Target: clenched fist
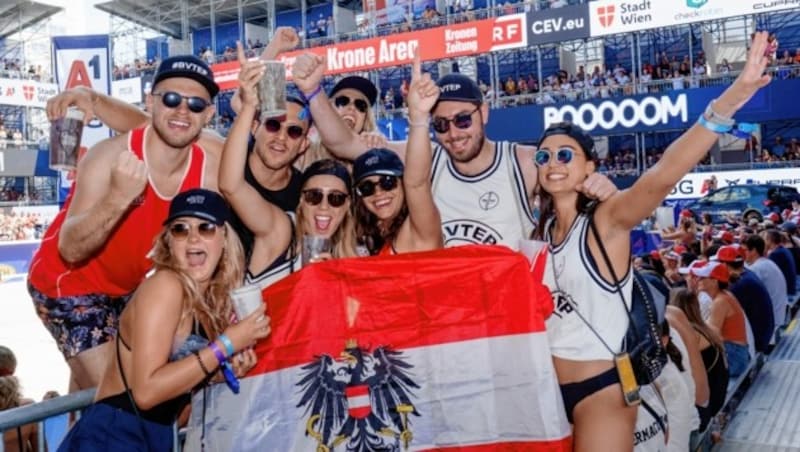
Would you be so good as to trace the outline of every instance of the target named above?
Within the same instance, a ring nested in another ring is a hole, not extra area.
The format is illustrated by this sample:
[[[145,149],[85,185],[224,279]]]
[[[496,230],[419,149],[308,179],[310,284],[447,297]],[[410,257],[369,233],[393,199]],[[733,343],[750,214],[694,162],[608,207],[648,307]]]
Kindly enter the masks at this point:
[[[148,181],[148,172],[145,163],[134,154],[126,150],[120,153],[112,165],[110,191],[114,199],[125,205],[129,204],[139,196],[145,188]]]
[[[292,73],[293,81],[303,94],[308,95],[312,93],[316,88],[320,86],[326,67],[326,58],[312,53],[307,53],[297,57],[292,66]]]

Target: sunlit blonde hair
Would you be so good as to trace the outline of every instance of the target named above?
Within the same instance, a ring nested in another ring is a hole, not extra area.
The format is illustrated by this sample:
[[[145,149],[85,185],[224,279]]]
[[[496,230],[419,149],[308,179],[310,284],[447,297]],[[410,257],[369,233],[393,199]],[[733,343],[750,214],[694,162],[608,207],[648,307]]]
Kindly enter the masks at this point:
[[[184,293],[183,305],[181,319],[192,313],[197,314],[201,320],[206,320],[209,337],[215,337],[220,334],[229,326],[232,312],[232,305],[229,295],[229,291],[241,285],[244,274],[244,253],[239,237],[227,222],[223,230],[225,235],[222,253],[209,285],[204,294],[200,292],[197,283],[188,273],[180,268],[178,263],[170,248],[169,226],[163,227],[156,239],[155,244],[150,254],[156,271],[166,270],[175,273],[179,277]]]
[[[0,379],[0,411],[12,408],[17,406],[21,398],[20,386],[17,378],[13,376],[2,376]]]

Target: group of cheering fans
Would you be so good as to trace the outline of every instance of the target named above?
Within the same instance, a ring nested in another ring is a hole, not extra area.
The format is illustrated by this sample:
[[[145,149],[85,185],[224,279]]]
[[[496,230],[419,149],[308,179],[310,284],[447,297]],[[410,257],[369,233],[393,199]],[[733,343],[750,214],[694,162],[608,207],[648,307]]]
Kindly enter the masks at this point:
[[[56,119],[71,105],[99,118],[120,134],[95,144],[80,161],[75,182],[65,206],[50,226],[30,267],[28,286],[38,313],[67,360],[72,373],[71,390],[97,386],[96,400],[72,429],[59,450],[108,450],[133,443],[149,450],[170,450],[173,423],[184,409],[188,394],[204,385],[243,377],[257,362],[251,346],[271,333],[265,309],[235,320],[228,292],[246,282],[267,286],[305,265],[298,256],[308,236],[324,236],[333,243],[327,259],[414,252],[472,243],[518,248],[521,239],[548,240],[551,254],[544,281],[553,292],[573,303],[571,311],[551,314],[546,324],[554,365],[573,432],[574,451],[665,450],[675,435],[664,432],[644,442],[638,426],[651,424],[653,414],[625,404],[613,356],[620,351],[629,320],[615,287],[619,285],[629,302],[632,285],[629,233],[660,204],[675,184],[703,158],[739,108],[767,83],[764,33],[757,34],[742,74],[630,189],[621,191],[596,171],[597,156],[592,138],[569,122],[548,127],[537,147],[490,140],[484,133],[490,112],[475,81],[455,73],[434,82],[415,59],[408,98],[409,134],[406,142],[388,142],[374,132],[375,87],[365,78],[345,76],[328,94],[321,89],[326,60],[315,54],[300,55],[292,66],[297,95],[287,95],[285,116],[269,117],[260,113],[256,86],[265,69],[260,60],[247,61],[241,48],[237,115],[226,140],[203,128],[214,115],[213,99],[219,89],[208,66],[194,56],[173,56],[160,64],[144,111],[83,87],[66,91],[48,102],[48,116]],[[278,29],[261,57],[267,60],[298,45],[299,39],[292,29]],[[610,266],[600,257],[600,244],[608,251]],[[521,128],[534,118],[519,118]],[[664,403],[657,415],[666,419]]]

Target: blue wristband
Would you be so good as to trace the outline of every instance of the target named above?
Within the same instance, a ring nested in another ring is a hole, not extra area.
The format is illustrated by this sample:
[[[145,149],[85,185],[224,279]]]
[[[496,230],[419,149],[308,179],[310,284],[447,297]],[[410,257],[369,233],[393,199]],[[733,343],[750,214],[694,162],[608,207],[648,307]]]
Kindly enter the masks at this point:
[[[212,351],[217,359],[220,365],[222,365],[225,361],[226,363],[226,357],[225,355],[216,343],[212,341],[212,342],[209,343],[209,347]]]
[[[235,350],[233,345],[230,339],[224,334],[220,334],[217,339],[225,346],[227,353],[228,357],[233,356],[235,352]]]
[[[705,118],[704,114],[701,114],[698,119],[698,124],[711,131],[715,133],[722,134],[730,132],[733,126],[728,126],[710,121]]]
[[[754,132],[758,130],[758,125],[750,123],[737,123],[733,128],[730,134],[738,138],[743,139],[747,139],[751,137]]]
[[[307,95],[301,92],[301,94],[306,103],[309,104],[312,100],[315,97],[320,93],[322,89],[321,85],[318,85],[317,88]]]
[[[221,369],[227,385],[231,390],[234,394],[238,394],[240,387],[238,378],[235,375],[228,361],[224,361],[221,365]]]

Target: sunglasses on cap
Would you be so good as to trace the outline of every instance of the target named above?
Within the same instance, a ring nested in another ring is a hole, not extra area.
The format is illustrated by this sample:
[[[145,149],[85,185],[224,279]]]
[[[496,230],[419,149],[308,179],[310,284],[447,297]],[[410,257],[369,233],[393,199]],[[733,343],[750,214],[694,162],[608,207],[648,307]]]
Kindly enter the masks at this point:
[[[303,190],[302,193],[304,201],[312,206],[320,205],[326,196],[325,192],[321,189],[314,188],[314,189]],[[337,190],[333,190],[327,193],[327,201],[330,206],[336,208],[343,206],[347,200],[348,194]]]
[[[365,100],[357,98],[356,99],[352,99],[349,97],[344,95],[340,95],[334,98],[334,105],[338,108],[342,108],[347,106],[352,101],[355,107],[358,111],[365,114],[368,108],[368,104]]]
[[[398,185],[398,177],[389,175],[381,175],[377,182],[368,180],[365,180],[359,183],[356,187],[357,194],[362,197],[369,197],[376,193],[376,187],[379,186],[385,193],[394,190]]]
[[[182,103],[184,99],[187,101],[187,106],[190,111],[194,113],[201,113],[212,103],[201,97],[193,96],[184,96],[176,92],[170,91],[164,92],[152,93],[153,96],[161,97],[162,104],[166,107],[172,109],[177,108]]]
[[[216,234],[218,227],[216,224],[209,222],[201,222],[195,226],[182,222],[174,222],[169,228],[169,233],[174,239],[181,240],[186,240],[189,236],[192,229],[196,228],[199,236],[206,240],[212,239]]]
[[[556,151],[552,151],[544,149],[537,150],[534,155],[534,161],[537,166],[542,167],[547,166],[553,157],[557,163],[566,165],[571,162],[575,154],[573,150],[569,148],[561,148]]]
[[[264,125],[267,131],[271,133],[277,133],[281,130],[283,123],[277,119],[273,118],[269,118],[264,121]],[[292,139],[297,139],[304,135],[305,131],[301,126],[297,125],[289,125],[286,129],[287,136]]]
[[[481,108],[479,104],[475,109],[470,112],[464,112],[456,114],[452,119],[441,117],[434,117],[432,120],[433,129],[438,133],[443,134],[449,132],[451,122],[457,129],[466,129],[472,126],[472,115]]]

